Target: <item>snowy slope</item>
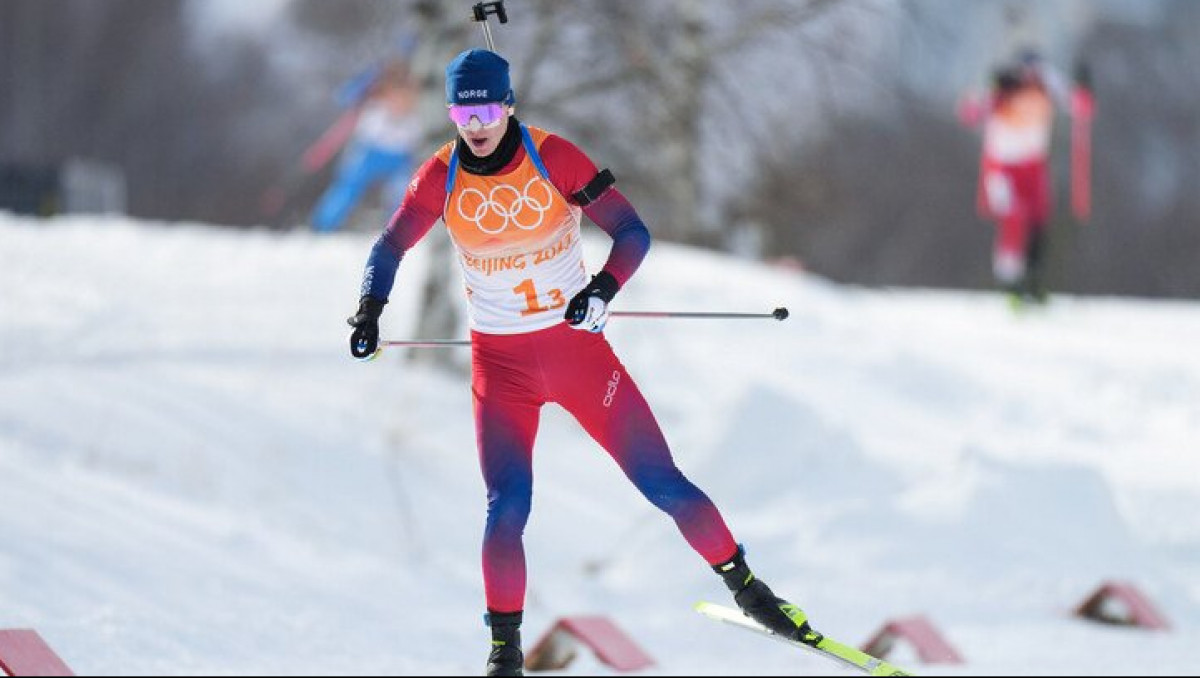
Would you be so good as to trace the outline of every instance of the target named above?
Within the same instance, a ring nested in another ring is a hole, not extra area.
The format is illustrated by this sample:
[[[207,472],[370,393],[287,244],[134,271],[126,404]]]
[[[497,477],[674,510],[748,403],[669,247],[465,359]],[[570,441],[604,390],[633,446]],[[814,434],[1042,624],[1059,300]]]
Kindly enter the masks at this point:
[[[465,378],[409,365],[396,354],[362,365],[345,356],[346,328],[371,236],[282,235],[90,218],[35,221],[0,215],[0,628],[37,628],[80,674],[478,674],[486,648],[478,558],[484,508]],[[682,469],[717,501],[762,578],[806,608],[821,629],[851,644],[861,643],[890,618],[925,614],[969,661],[964,667],[924,666],[897,654],[923,674],[1195,674],[1192,649],[1200,640],[1200,361],[1200,304],[1109,299],[1060,299],[1045,311],[1017,317],[991,294],[852,289],[707,253],[659,244],[619,301],[624,310],[793,311],[790,321],[613,321],[609,336],[659,415]],[[831,667],[787,647],[715,625],[690,612],[695,599],[727,600],[719,581],[567,415],[552,406],[545,414],[537,449],[535,511],[526,536],[532,576],[525,637],[530,644],[560,615],[603,613],[631,632],[660,665],[652,674],[829,674]],[[1130,580],[1147,593],[1174,625],[1169,634],[1100,627],[1071,619],[1069,610],[1108,579]],[[420,247],[405,261],[384,324],[389,337],[411,336],[420,271],[431,264]],[[585,656],[567,674],[607,672]],[[602,262],[605,243],[589,240],[591,264]]]

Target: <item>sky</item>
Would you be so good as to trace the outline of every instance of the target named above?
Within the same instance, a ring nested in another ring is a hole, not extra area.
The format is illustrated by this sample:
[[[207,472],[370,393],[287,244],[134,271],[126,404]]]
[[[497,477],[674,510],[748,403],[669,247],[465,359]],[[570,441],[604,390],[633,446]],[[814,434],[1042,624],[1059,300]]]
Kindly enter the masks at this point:
[[[352,232],[326,237],[80,216],[41,221],[0,214],[0,629],[35,628],[77,673],[85,675],[456,675],[481,673],[488,648],[478,559],[486,499],[476,463],[467,377],[409,363],[395,352],[363,365],[347,357],[347,326],[374,234]],[[1059,296],[1046,308],[1017,315],[993,293],[856,288],[694,249],[659,243],[615,304],[622,310],[767,312],[786,305],[789,321],[613,321],[606,334],[655,409],[682,470],[715,500],[762,580],[807,611],[818,630],[859,646],[890,620],[922,615],[967,661],[961,665],[924,664],[903,644],[887,658],[922,675],[1195,675],[1194,649],[1200,641],[1200,363],[1194,358],[1200,304]],[[706,620],[691,610],[696,601],[731,602],[721,582],[564,412],[546,408],[536,449],[534,514],[526,534],[531,579],[524,631],[527,649],[561,617],[600,614],[622,628],[657,662],[645,675],[840,675],[840,669],[789,647]],[[1168,633],[1104,626],[1074,618],[1071,611],[1105,581],[1133,583],[1172,624]],[[406,258],[383,322],[387,338],[412,337],[422,274],[432,263],[420,246]],[[586,651],[562,675],[612,674]],[[586,240],[591,265],[603,262],[606,242]]]

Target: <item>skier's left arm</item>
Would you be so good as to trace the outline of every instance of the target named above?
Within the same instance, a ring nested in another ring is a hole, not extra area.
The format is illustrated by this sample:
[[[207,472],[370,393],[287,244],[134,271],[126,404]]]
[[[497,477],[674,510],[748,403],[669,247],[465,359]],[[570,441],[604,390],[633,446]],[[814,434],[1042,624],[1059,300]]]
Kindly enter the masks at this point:
[[[612,276],[619,287],[623,287],[633,275],[644,259],[650,247],[651,239],[649,231],[631,203],[615,186],[615,179],[609,170],[599,170],[589,157],[573,143],[555,135],[550,135],[543,144],[540,152],[556,188],[574,204],[582,208],[586,215],[612,238],[613,245],[602,272]]]
[[[1047,64],[1043,64],[1036,70],[1046,90],[1054,103],[1059,106],[1064,107],[1068,105],[1070,97],[1070,90],[1065,79],[1059,70]]]
[[[615,179],[610,170],[599,171],[594,163],[577,146],[559,136],[551,135],[543,143],[540,153],[556,189],[582,210],[592,221],[612,238],[613,242],[607,262],[586,287],[573,298],[568,306],[565,317],[571,325],[597,332],[602,330],[607,318],[607,306],[638,269],[650,247],[651,239],[648,229],[630,202],[615,186]]]

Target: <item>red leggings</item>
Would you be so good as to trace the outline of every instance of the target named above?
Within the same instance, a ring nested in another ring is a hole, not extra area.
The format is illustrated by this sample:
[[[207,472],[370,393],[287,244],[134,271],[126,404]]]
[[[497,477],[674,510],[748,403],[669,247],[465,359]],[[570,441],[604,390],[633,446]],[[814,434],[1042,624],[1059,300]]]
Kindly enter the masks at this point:
[[[983,180],[981,187],[981,206],[985,214],[995,219],[998,227],[995,243],[995,252],[1007,254],[1024,260],[1029,252],[1031,242],[1049,222],[1052,210],[1051,188],[1047,160],[1038,160],[1016,164],[1005,164],[985,162]],[[993,182],[992,189],[997,194],[989,196],[986,188],[989,182]]]
[[[527,572],[522,538],[532,505],[532,453],[541,407],[549,401],[563,406],[610,455],[646,498],[673,518],[687,541],[712,566],[731,558],[738,546],[713,502],[678,470],[650,407],[602,335],[571,329],[563,323],[542,331],[516,335],[473,334],[472,366],[475,421],[480,464],[488,492],[488,511],[483,547],[483,571],[488,610],[499,614],[523,610]]]

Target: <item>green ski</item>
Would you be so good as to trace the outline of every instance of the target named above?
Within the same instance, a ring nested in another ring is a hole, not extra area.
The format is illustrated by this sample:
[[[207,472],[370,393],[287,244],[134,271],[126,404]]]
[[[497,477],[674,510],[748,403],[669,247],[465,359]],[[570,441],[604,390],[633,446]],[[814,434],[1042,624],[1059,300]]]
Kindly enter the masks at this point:
[[[711,619],[740,627],[807,650],[872,676],[909,676],[913,674],[822,634],[821,639],[815,644],[809,644],[783,637],[772,632],[748,617],[738,610],[728,607],[707,602],[700,602],[695,605],[696,611]]]

